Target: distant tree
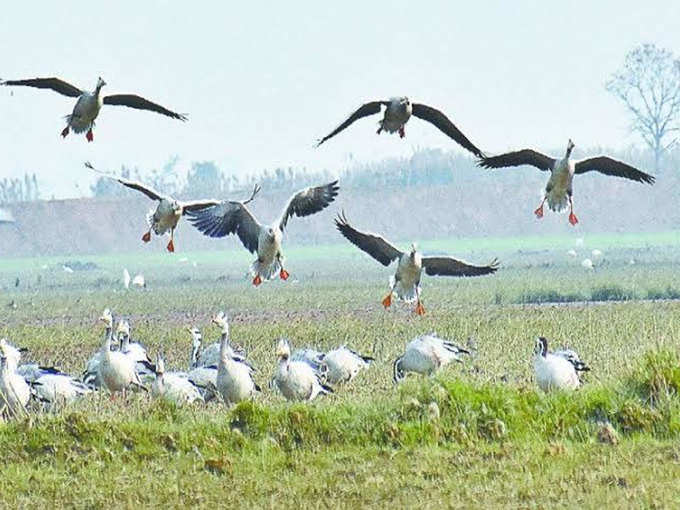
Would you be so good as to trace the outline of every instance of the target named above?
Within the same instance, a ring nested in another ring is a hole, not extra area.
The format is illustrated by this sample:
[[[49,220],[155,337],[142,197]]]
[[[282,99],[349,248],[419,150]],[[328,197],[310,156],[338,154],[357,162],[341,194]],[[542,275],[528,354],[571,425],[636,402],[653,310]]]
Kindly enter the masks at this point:
[[[117,197],[132,196],[137,193],[122,185],[114,180],[104,176],[100,176],[94,184],[90,186],[91,193],[96,198],[104,198]],[[118,176],[128,179],[134,178],[131,175],[131,171],[127,166],[122,166]],[[135,179],[139,179],[139,172],[135,169]]]
[[[34,173],[32,176],[27,173],[23,178],[16,178],[12,179],[6,178],[0,181],[0,204],[7,204],[21,202],[28,202],[38,200],[40,195],[36,176]]]
[[[213,161],[205,161],[203,162],[194,162],[188,172],[186,185],[183,190],[183,195],[193,199],[220,196],[226,187],[225,179],[222,173]]]
[[[605,85],[607,90],[622,101],[632,116],[632,130],[638,133],[654,154],[655,168],[658,172],[662,155],[678,140],[670,137],[678,130],[677,121],[680,117],[680,60],[676,59],[670,51],[651,44],[645,44],[631,50],[626,56],[623,67],[612,75]]]
[[[160,192],[170,195],[176,195],[180,193],[181,188],[176,170],[176,166],[179,160],[179,156],[175,155],[159,170],[154,169],[148,177],[144,177],[144,179],[147,184]]]

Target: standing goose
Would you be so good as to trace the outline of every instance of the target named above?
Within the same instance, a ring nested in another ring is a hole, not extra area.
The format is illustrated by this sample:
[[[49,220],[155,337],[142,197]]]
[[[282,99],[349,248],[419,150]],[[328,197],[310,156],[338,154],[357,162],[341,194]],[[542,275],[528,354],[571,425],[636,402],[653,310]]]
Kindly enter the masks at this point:
[[[173,373],[174,372],[166,373],[165,370],[164,361],[160,353],[157,358],[157,362],[155,366],[156,372],[156,377],[151,388],[153,397],[161,398],[169,402],[180,405],[197,401],[203,401],[203,397],[199,389],[185,374]]]
[[[422,257],[413,243],[410,251],[402,252],[379,235],[358,231],[349,224],[343,212],[335,220],[336,227],[345,238],[385,266],[389,266],[393,261],[398,260],[398,264],[395,275],[390,280],[390,291],[382,301],[383,306],[387,308],[391,306],[393,291],[400,298],[407,302],[417,301],[415,311],[418,315],[424,314],[425,310],[420,300],[420,281],[423,268],[428,275],[466,277],[484,275],[494,273],[498,268],[498,263],[496,259],[486,266],[474,266],[451,257]]]
[[[124,391],[130,386],[134,386],[144,388],[135,369],[135,363],[132,358],[119,351],[111,351],[113,322],[113,318],[109,309],[105,309],[100,319],[105,325],[106,332],[101,351],[102,353],[101,360],[98,367],[100,380],[102,385],[113,394]]]
[[[412,115],[429,122],[464,148],[478,157],[483,157],[483,153],[451,122],[447,116],[440,111],[427,105],[412,102],[406,97],[395,97],[388,100],[374,101],[365,104],[360,107],[332,132],[318,141],[317,147],[351,125],[355,121],[367,116],[380,113],[382,105],[386,107],[383,118],[379,123],[378,134],[384,131],[391,133],[398,132],[401,138],[405,138],[405,126]]]
[[[276,354],[278,358],[278,365],[274,380],[276,385],[287,400],[296,400],[311,401],[320,394],[328,394],[333,392],[332,388],[322,383],[319,374],[309,365],[302,361],[293,361],[289,359],[291,352],[289,342],[285,339],[280,339],[277,346]]]
[[[117,181],[127,187],[139,191],[158,203],[155,209],[150,210],[147,215],[147,222],[149,229],[143,235],[141,239],[146,243],[150,241],[152,231],[159,236],[170,232],[170,240],[167,245],[167,250],[174,253],[174,232],[182,216],[188,211],[197,211],[220,203],[219,200],[210,199],[190,201],[179,201],[170,196],[164,195],[158,192],[151,187],[139,182],[107,174],[94,168],[90,162],[86,162],[85,166],[90,169],[102,174],[109,178]],[[245,204],[254,198],[254,195]]]
[[[215,320],[224,321],[225,326],[221,328],[221,332],[220,341],[212,343],[204,347],[202,340],[202,335],[199,329],[195,327],[189,327],[188,329],[191,334],[192,338],[191,367],[216,367],[220,361],[221,343],[224,338],[230,341],[229,334],[229,327],[225,312],[220,311],[211,322],[215,323]],[[235,346],[230,342],[229,344],[235,359],[244,362],[246,354],[244,350],[239,346]]]
[[[323,358],[323,364],[326,368],[325,373],[326,381],[331,385],[351,382],[361,370],[367,368],[375,358],[361,355],[343,345],[326,353]]]
[[[30,383],[36,397],[41,401],[48,404],[53,408],[57,405],[71,403],[84,396],[92,393],[92,389],[88,385],[77,380],[73,377],[59,371],[55,370],[53,371],[46,371],[40,376]]]
[[[289,274],[283,267],[283,257],[281,247],[283,232],[290,217],[294,216],[303,217],[316,213],[326,208],[337,196],[339,188],[336,180],[325,185],[303,189],[292,196],[275,222],[268,226],[260,224],[246,207],[247,202],[227,201],[200,211],[188,211],[189,221],[202,233],[211,237],[223,237],[235,232],[246,249],[257,254],[257,258],[250,267],[253,285],[258,286],[265,280],[274,279],[278,274],[282,280],[288,280]],[[257,186],[254,194],[259,190]]]
[[[432,375],[442,367],[453,361],[462,362],[461,354],[470,354],[469,351],[449,341],[440,338],[433,334],[428,334],[416,338],[407,344],[404,354],[393,362],[393,382],[398,383],[404,379],[406,373],[411,372],[423,375]]]
[[[5,339],[0,339],[0,416],[13,417],[24,411],[31,397],[31,391],[29,386],[23,377],[16,372],[17,366],[17,361],[13,351],[7,343]]]
[[[543,217],[543,207],[546,200],[551,210],[559,212],[570,206],[569,222],[575,226],[579,221],[573,210],[573,179],[575,174],[581,174],[592,171],[596,171],[606,175],[626,178],[641,183],[654,184],[655,178],[625,163],[606,156],[599,156],[571,162],[570,156],[575,144],[569,139],[565,155],[562,159],[556,159],[530,149],[507,153],[492,157],[482,157],[479,163],[481,167],[491,169],[524,165],[531,165],[541,170],[552,172],[546,186],[544,197],[539,206],[534,212],[538,219]]]
[[[226,404],[231,405],[252,398],[256,392],[261,391],[259,386],[255,383],[252,377],[253,367],[248,364],[244,361],[238,361],[234,356],[233,350],[229,344],[229,332],[226,314],[220,313],[212,320],[216,325],[221,328],[222,332],[220,351],[220,357],[216,382],[216,387]]]
[[[540,389],[546,392],[556,389],[561,390],[575,390],[580,384],[580,380],[578,376],[576,367],[567,358],[560,355],[556,355],[548,351],[548,340],[544,337],[537,337],[534,352],[534,367],[537,383]]]
[[[136,371],[139,377],[143,382],[152,381],[155,377],[155,368],[151,361],[146,349],[138,342],[131,341],[130,330],[130,326],[128,320],[120,320],[117,329],[117,337],[120,344],[119,351],[129,358],[134,362]]]
[[[176,113],[137,95],[131,94],[122,94],[103,96],[100,89],[107,84],[101,77],[98,78],[95,90],[91,92],[82,90],[56,77],[50,78],[39,78],[19,80],[9,80],[0,82],[0,84],[10,86],[27,86],[44,89],[50,89],[63,95],[74,98],[78,98],[72,113],[66,116],[67,125],[61,133],[61,137],[67,137],[71,128],[76,133],[82,133],[87,131],[86,136],[88,142],[92,142],[94,138],[92,130],[101,108],[104,104],[111,105],[119,105],[142,110],[153,111],[184,122],[188,118],[182,114]]]

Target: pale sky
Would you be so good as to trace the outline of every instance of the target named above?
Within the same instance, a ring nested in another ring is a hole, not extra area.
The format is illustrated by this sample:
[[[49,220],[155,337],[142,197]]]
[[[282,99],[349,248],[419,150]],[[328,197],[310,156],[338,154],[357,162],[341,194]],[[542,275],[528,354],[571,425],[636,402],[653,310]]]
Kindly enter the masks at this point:
[[[563,147],[570,136],[579,146],[623,147],[638,141],[628,130],[624,108],[602,87],[609,74],[620,66],[628,49],[648,41],[680,54],[680,1],[623,0],[558,2],[530,1],[462,3],[447,1],[348,2],[173,2],[131,1],[105,2],[12,2],[3,6],[0,22],[0,79],[59,76],[82,88],[93,89],[99,74],[108,82],[105,93],[135,92],[191,117],[187,123],[121,107],[105,106],[98,120],[93,144],[72,134],[64,141],[59,135],[75,101],[47,90],[0,87],[0,115],[4,124],[0,140],[0,178],[37,172],[43,197],[74,197],[87,193],[93,177],[81,164],[87,159],[102,169],[117,169],[123,164],[147,169],[160,167],[174,154],[181,156],[180,169],[197,160],[213,160],[225,170],[240,174],[289,165],[340,171],[351,155],[361,162],[409,154],[417,147],[460,148],[430,125],[414,118],[407,127],[407,139],[375,134],[378,117],[364,119],[316,150],[313,141],[327,133],[363,102],[402,94],[443,110],[476,145],[489,153],[528,146],[540,148]]]

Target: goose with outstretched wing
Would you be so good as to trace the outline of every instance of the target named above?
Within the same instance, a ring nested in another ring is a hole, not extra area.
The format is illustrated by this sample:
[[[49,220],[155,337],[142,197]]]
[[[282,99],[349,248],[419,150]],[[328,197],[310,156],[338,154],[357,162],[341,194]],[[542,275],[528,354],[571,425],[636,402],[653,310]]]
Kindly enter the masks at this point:
[[[494,273],[498,268],[498,262],[494,259],[490,264],[483,266],[477,266],[469,264],[451,257],[423,257],[413,243],[409,251],[403,252],[379,235],[359,231],[350,225],[343,212],[335,220],[336,227],[344,237],[383,265],[388,266],[397,259],[398,263],[394,277],[390,277],[390,289],[388,294],[381,302],[386,309],[391,306],[393,293],[406,302],[416,301],[415,314],[422,315],[425,311],[420,298],[421,293],[420,282],[423,269],[429,275],[467,277],[472,276],[479,276]]]
[[[378,134],[384,131],[391,133],[398,132],[401,138],[405,138],[405,125],[413,115],[432,124],[464,148],[478,157],[483,157],[483,153],[457,128],[445,114],[434,108],[424,104],[411,102],[408,97],[395,97],[388,100],[373,101],[366,103],[360,107],[332,132],[317,142],[317,147],[348,127],[356,121],[364,117],[380,113],[382,107],[385,107],[383,118],[379,123]]]
[[[93,167],[91,163],[85,162],[86,167],[109,178],[117,181],[124,186],[142,193],[152,200],[157,201],[158,205],[147,214],[148,231],[143,234],[142,239],[145,243],[150,241],[152,231],[157,235],[163,235],[170,231],[170,240],[167,246],[168,252],[174,252],[174,232],[181,217],[188,212],[201,210],[221,203],[221,200],[211,199],[188,201],[179,201],[170,196],[161,194],[149,186],[139,182],[111,175],[100,171]],[[260,188],[256,188],[249,199],[245,203],[251,202]]]
[[[574,213],[573,200],[573,175],[596,171],[608,176],[621,177],[641,183],[653,184],[656,178],[625,163],[606,156],[600,156],[574,161],[569,158],[575,146],[570,138],[564,158],[558,159],[553,158],[531,149],[525,149],[492,157],[482,157],[478,164],[484,168],[492,169],[525,165],[533,166],[541,170],[550,172],[550,177],[546,185],[544,197],[539,206],[534,212],[538,219],[543,217],[543,207],[546,200],[551,210],[559,212],[569,207],[569,222],[575,226],[579,221]]]
[[[49,89],[68,97],[77,98],[77,101],[71,114],[66,116],[67,125],[61,133],[62,137],[66,137],[71,129],[76,133],[86,132],[86,137],[89,142],[94,140],[93,129],[96,120],[103,105],[114,105],[125,106],[136,109],[151,111],[182,121],[187,121],[186,115],[174,112],[160,105],[134,94],[119,94],[104,96],[101,91],[106,82],[99,76],[94,91],[85,91],[57,77],[40,78],[0,81],[0,84],[8,86],[26,86],[43,89]]]
[[[246,207],[247,202],[224,201],[217,205],[198,211],[188,211],[187,215],[191,223],[204,234],[211,237],[224,237],[231,234],[236,234],[246,249],[258,256],[250,268],[253,285],[258,286],[264,281],[272,279],[277,276],[286,281],[290,275],[283,266],[282,241],[283,231],[292,216],[304,217],[321,211],[334,201],[339,191],[338,180],[320,186],[306,188],[294,194],[289,200],[278,219],[270,225],[262,225]]]

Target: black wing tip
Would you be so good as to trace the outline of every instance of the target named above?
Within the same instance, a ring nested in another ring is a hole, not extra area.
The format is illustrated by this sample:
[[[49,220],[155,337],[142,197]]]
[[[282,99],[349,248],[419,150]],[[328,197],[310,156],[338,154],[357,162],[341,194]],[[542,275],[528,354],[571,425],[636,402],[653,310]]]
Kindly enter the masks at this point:
[[[173,117],[180,121],[185,122],[189,120],[188,118],[188,114],[184,114],[184,113],[182,114],[175,114]]]

